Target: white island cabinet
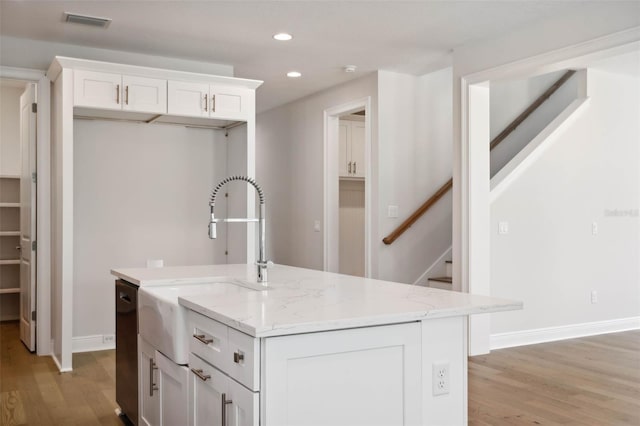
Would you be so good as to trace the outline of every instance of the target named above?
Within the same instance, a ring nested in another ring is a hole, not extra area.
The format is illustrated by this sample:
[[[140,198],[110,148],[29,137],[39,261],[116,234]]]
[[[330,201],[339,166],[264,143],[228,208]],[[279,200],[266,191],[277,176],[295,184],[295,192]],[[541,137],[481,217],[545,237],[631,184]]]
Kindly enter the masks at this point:
[[[188,421],[190,425],[255,426],[295,426],[314,425],[331,426],[462,425],[467,423],[467,323],[468,315],[522,309],[519,302],[277,265],[270,270],[268,287],[262,291],[247,288],[256,282],[255,265],[212,265],[206,266],[112,270],[113,275],[138,285],[180,285],[210,282],[208,293],[190,293],[178,298],[179,307],[186,310],[185,326],[188,338]]]

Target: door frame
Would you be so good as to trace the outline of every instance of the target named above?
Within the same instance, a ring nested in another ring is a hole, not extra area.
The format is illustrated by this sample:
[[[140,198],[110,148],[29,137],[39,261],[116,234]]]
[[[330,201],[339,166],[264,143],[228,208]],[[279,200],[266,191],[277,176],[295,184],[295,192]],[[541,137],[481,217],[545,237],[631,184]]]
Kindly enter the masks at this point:
[[[339,153],[339,122],[340,116],[363,110],[365,111],[365,142],[364,146],[365,166],[365,245],[364,250],[365,256],[365,277],[372,277],[372,195],[372,163],[371,159],[372,145],[371,96],[369,96],[328,108],[324,110],[324,186],[323,203],[324,207],[323,218],[324,223],[323,246],[323,270],[331,272],[339,272],[339,167],[338,163]]]
[[[51,287],[51,261],[50,238],[51,215],[50,206],[51,202],[50,193],[50,81],[43,71],[30,69],[0,66],[0,78],[19,80],[36,84],[37,121],[36,130],[37,137],[36,144],[37,181],[36,214],[37,240],[36,274],[36,351],[37,355],[51,355],[51,299],[50,295]]]

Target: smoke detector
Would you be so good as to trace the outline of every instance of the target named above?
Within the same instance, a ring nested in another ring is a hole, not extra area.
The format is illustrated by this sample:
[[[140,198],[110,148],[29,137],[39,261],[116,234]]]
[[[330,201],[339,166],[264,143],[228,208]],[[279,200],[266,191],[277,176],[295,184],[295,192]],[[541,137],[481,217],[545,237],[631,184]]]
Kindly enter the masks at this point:
[[[355,72],[357,67],[354,65],[348,65],[344,66],[344,72],[349,73],[353,73]]]
[[[112,20],[113,19],[108,18],[77,14],[76,13],[64,12],[64,22],[81,24],[95,27],[106,28],[108,27]]]

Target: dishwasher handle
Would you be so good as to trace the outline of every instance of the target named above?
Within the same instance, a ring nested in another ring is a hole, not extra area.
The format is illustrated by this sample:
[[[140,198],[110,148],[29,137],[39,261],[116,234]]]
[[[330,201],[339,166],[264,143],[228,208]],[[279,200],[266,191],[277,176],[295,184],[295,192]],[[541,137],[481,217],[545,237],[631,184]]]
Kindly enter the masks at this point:
[[[119,299],[129,304],[131,304],[132,303],[131,298],[126,292],[120,291],[119,294]]]

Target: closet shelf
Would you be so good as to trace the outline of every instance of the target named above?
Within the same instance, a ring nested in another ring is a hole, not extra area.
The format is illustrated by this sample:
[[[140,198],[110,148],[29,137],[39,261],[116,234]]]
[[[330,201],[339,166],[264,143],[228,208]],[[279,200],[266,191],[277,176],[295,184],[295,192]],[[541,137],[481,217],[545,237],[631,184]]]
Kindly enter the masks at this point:
[[[0,231],[0,237],[5,236],[20,236],[20,231]]]
[[[0,290],[0,294],[16,294],[20,293],[20,288],[1,288]]]
[[[20,259],[10,259],[6,260],[0,260],[0,265],[13,265],[20,264]]]
[[[16,208],[20,207],[20,203],[0,202],[0,207],[12,207]]]

